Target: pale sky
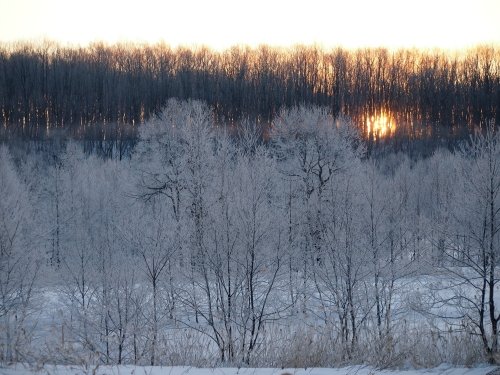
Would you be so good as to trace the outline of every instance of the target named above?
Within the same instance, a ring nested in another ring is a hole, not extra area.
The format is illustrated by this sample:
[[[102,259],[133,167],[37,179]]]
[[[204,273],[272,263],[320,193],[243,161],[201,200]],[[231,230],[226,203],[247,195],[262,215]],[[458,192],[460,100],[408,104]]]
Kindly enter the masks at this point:
[[[470,47],[476,44],[500,44],[500,0],[287,0],[162,0],[0,0],[0,41],[30,40],[38,41],[49,39],[64,43],[85,44],[94,41],[105,41],[111,43],[120,41],[151,42],[163,41],[173,46],[182,45],[205,45],[217,49],[223,49],[236,44],[248,44],[252,46],[263,44],[286,46],[297,44],[317,44],[326,47],[338,46],[349,47],[370,47],[381,46],[391,48],[405,47],[442,48],[454,49]]]

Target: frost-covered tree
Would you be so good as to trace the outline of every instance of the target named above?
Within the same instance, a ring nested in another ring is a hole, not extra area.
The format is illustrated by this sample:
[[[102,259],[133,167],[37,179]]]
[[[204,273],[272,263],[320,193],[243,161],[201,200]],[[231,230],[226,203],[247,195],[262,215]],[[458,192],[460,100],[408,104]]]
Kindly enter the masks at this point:
[[[350,163],[357,160],[362,154],[359,136],[345,118],[335,118],[324,109],[316,107],[298,107],[282,111],[273,124],[272,137],[275,152],[279,161],[278,168],[288,185],[288,206],[289,243],[294,243],[298,264],[292,268],[300,269],[302,281],[301,291],[302,299],[300,309],[304,311],[310,294],[307,289],[308,279],[313,273],[315,263],[321,263],[325,245],[323,223],[329,219],[322,217],[325,213],[323,207],[328,198],[329,189],[342,172],[350,167]]]
[[[360,183],[362,206],[360,210],[361,224],[362,246],[366,246],[371,262],[369,273],[371,274],[367,286],[370,291],[369,294],[373,296],[373,302],[369,299],[368,303],[373,303],[375,311],[375,319],[378,337],[381,340],[390,333],[392,296],[395,282],[391,268],[395,266],[396,257],[390,243],[392,226],[389,217],[391,210],[391,203],[396,197],[390,195],[390,181],[379,173],[377,165],[374,161],[368,161],[363,165],[362,179]]]
[[[32,227],[34,220],[27,186],[20,179],[13,161],[7,148],[3,145],[0,149],[0,210],[0,343],[0,361],[4,362],[31,361],[29,355],[32,327],[36,323],[29,319],[33,311],[39,270],[42,263],[34,237],[36,233]]]
[[[364,302],[365,298],[362,286],[369,274],[367,265],[371,255],[367,248],[362,245],[360,234],[360,202],[357,198],[359,194],[359,184],[356,178],[358,172],[351,168],[340,176],[337,182],[329,188],[329,199],[325,209],[325,215],[328,219],[324,222],[325,245],[324,258],[321,264],[317,266],[314,274],[317,297],[319,303],[322,319],[335,338],[333,341],[339,343],[339,353],[341,361],[351,361],[358,353],[358,348],[360,333],[360,328],[368,316],[369,308]]]
[[[134,226],[129,229],[130,237],[129,239],[133,245],[133,252],[139,262],[145,284],[144,289],[148,296],[145,300],[142,312],[145,317],[145,327],[146,344],[150,365],[158,364],[159,343],[162,338],[169,319],[173,303],[169,289],[170,274],[172,270],[170,266],[173,260],[175,252],[173,242],[175,227],[174,223],[170,221],[169,208],[163,201],[155,199],[138,208],[137,217],[133,220]]]
[[[238,308],[241,303],[241,288],[244,278],[240,261],[240,235],[237,224],[237,209],[234,204],[236,195],[235,186],[237,179],[237,172],[234,161],[236,156],[235,151],[226,136],[222,135],[215,143],[215,154],[218,166],[212,172],[212,189],[205,199],[209,208],[207,212],[207,235],[203,248],[202,257],[197,258],[200,262],[191,267],[192,272],[188,288],[183,288],[181,295],[183,303],[194,313],[196,322],[192,322],[188,319],[184,319],[184,323],[194,328],[210,338],[217,347],[221,361],[235,361],[239,353],[238,346],[238,327],[237,320]],[[199,304],[198,298],[202,298],[206,303]]]
[[[253,154],[243,153],[239,158],[237,172],[236,194],[234,203],[237,217],[237,223],[240,243],[238,260],[241,264],[240,272],[243,276],[241,295],[242,300],[238,303],[236,325],[238,326],[241,358],[244,363],[249,364],[254,353],[258,351],[262,336],[267,324],[276,319],[288,309],[289,305],[281,294],[278,287],[282,278],[285,262],[283,215],[277,205],[279,189],[277,187],[278,178],[274,161],[265,149],[257,148]]]
[[[455,234],[449,238],[446,253],[450,282],[456,294],[449,302],[456,308],[457,318],[473,332],[479,336],[490,361],[497,362],[499,349],[498,342],[500,315],[497,303],[497,285],[500,279],[498,270],[500,243],[500,135],[491,123],[483,133],[479,133],[471,139],[470,145],[464,147],[460,154],[459,166],[460,184],[455,200]]]
[[[368,160],[362,163],[359,185],[360,206],[357,215],[360,219],[359,245],[363,247],[366,257],[366,276],[363,280],[365,292],[364,301],[365,309],[369,312],[368,323],[365,327],[366,331],[373,343],[373,357],[377,359],[378,363],[388,363],[394,359],[395,337],[402,321],[400,317],[404,298],[404,290],[401,285],[404,278],[411,276],[414,270],[405,247],[400,246],[403,237],[407,235],[404,219],[405,194],[400,191],[396,176],[393,171],[384,172],[378,160]],[[406,168],[407,164],[403,163],[401,168]]]

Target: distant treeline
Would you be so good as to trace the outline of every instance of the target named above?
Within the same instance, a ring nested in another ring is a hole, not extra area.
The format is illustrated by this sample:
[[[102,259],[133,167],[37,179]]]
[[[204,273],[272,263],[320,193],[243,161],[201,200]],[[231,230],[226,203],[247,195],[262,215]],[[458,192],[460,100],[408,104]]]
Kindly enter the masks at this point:
[[[274,117],[282,107],[309,104],[329,107],[334,114],[342,113],[352,116],[381,109],[407,113],[440,121],[443,125],[466,124],[465,118],[499,118],[500,88],[500,49],[493,47],[480,47],[453,54],[440,51],[368,49],[348,50],[340,48],[327,50],[312,46],[298,46],[286,49],[263,46],[257,48],[236,47],[220,52],[205,48],[172,48],[165,44],[147,45],[124,44],[110,45],[98,43],[85,47],[65,47],[49,41],[39,44],[5,44],[0,46],[0,120],[4,129],[20,131],[23,136],[40,137],[55,128],[69,129],[75,134],[86,133],[92,124],[135,124],[143,122],[163,107],[169,98],[203,100],[214,109],[219,121],[232,122],[247,118],[265,123]],[[130,130],[129,126],[116,126],[112,128],[116,136]]]

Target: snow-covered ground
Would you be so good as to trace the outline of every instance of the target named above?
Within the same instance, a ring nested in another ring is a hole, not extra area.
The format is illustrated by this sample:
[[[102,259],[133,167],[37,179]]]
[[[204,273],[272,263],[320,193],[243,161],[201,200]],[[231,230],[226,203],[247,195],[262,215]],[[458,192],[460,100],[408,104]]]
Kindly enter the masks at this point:
[[[444,364],[438,367],[430,369],[379,370],[366,366],[354,366],[339,368],[282,369],[270,368],[214,368],[139,366],[101,366],[97,367],[73,366],[46,366],[36,369],[20,365],[3,368],[0,367],[0,375],[7,375],[43,374],[52,375],[171,375],[283,375],[287,374],[294,375],[391,375],[399,374],[408,375],[474,375],[497,374],[498,367],[486,365],[471,368],[459,367]]]

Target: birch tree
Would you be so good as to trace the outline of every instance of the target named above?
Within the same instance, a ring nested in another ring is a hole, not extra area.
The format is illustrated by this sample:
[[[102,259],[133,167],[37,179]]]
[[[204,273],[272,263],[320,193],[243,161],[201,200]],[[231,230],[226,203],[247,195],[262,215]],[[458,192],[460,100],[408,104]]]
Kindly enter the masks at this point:
[[[483,133],[479,133],[471,139],[471,143],[463,149],[460,155],[460,193],[456,196],[455,217],[457,228],[456,235],[451,238],[446,251],[448,265],[447,269],[452,278],[452,286],[456,295],[448,301],[455,307],[458,318],[480,337],[490,362],[494,363],[498,362],[498,334],[500,315],[496,304],[497,285],[499,281],[498,268],[500,245],[500,137],[494,126],[490,124]]]
[[[21,361],[30,361],[28,355],[31,337],[31,329],[29,317],[33,311],[39,270],[41,265],[41,258],[36,249],[31,226],[34,221],[30,207],[30,199],[27,188],[19,178],[12,159],[7,148],[3,145],[0,149],[0,206],[0,330],[0,339],[3,345],[0,346],[0,361],[9,363]]]

